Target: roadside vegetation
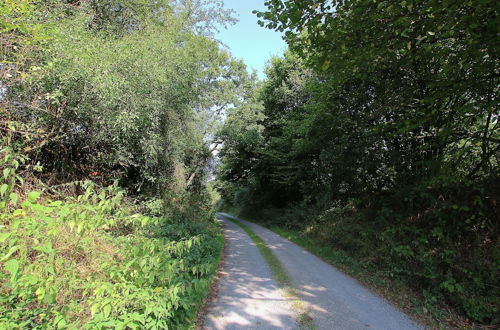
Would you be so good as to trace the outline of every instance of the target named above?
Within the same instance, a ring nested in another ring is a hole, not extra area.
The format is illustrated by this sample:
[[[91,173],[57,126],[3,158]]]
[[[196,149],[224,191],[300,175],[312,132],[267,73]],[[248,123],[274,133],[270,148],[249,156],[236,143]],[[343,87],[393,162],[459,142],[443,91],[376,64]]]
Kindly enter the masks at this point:
[[[217,269],[223,240],[218,224],[214,220],[212,192],[206,185],[212,161],[210,146],[214,128],[221,122],[220,116],[227,106],[237,104],[254,82],[241,61],[233,59],[213,37],[215,26],[223,26],[234,21],[230,12],[222,8],[220,1],[36,0],[7,0],[0,3],[0,328],[167,329],[194,328],[197,314]]]
[[[499,284],[500,126],[498,108],[499,79],[498,7],[494,1],[336,1],[316,0],[309,3],[273,0],[267,2],[268,11],[256,13],[264,26],[284,32],[290,49],[281,57],[272,59],[267,67],[267,77],[243,106],[231,108],[224,127],[217,133],[223,142],[217,187],[222,197],[221,210],[231,210],[250,219],[262,219],[264,224],[293,234],[306,245],[322,246],[345,259],[344,267],[352,275],[360,267],[384,280],[389,291],[397,292],[399,287],[390,283],[402,283],[416,300],[402,303],[431,315],[439,325],[452,327],[495,326],[499,323]]]
[[[223,239],[219,229],[206,212],[205,218],[175,220],[159,216],[144,215],[148,210],[142,210],[128,200],[117,187],[96,189],[90,181],[80,185],[86,192],[76,198],[58,198],[50,199],[36,191],[29,192],[26,199],[19,204],[13,200],[14,196],[1,200],[10,204],[9,208],[1,213],[0,253],[2,257],[0,311],[0,327],[5,329],[28,328],[84,328],[91,329],[114,328],[118,329],[133,328],[163,329],[192,327],[218,265]]]

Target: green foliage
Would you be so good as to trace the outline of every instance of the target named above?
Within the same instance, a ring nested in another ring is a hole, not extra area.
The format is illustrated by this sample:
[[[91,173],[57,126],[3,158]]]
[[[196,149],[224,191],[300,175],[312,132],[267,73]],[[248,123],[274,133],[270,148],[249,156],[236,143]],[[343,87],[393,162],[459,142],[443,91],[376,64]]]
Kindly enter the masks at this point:
[[[3,1],[0,5],[0,30],[2,33],[6,33],[10,31],[17,30],[21,33],[29,33],[30,29],[25,23],[24,19],[32,15],[33,13],[33,5],[32,1],[28,0],[15,1],[13,0]]]
[[[214,222],[213,205],[205,188],[211,159],[210,138],[222,111],[239,100],[250,79],[242,62],[234,59],[211,38],[214,26],[231,22],[230,12],[223,9],[220,1],[95,0],[91,1],[30,0],[8,1],[0,2],[0,130],[1,134],[0,163],[0,328],[192,328],[218,263],[222,240],[219,228]]]
[[[2,293],[0,300],[0,328],[48,327],[55,328],[185,328],[192,324],[217,267],[223,238],[214,222],[180,222],[162,217],[150,217],[134,213],[134,206],[125,200],[123,192],[114,187],[96,190],[91,182],[81,185],[85,192],[76,199],[50,200],[39,192],[31,191],[18,207],[10,209],[3,208],[0,214],[0,289]]]
[[[193,30],[199,34],[204,35],[212,36],[222,27],[226,27],[237,22],[233,15],[235,14],[234,10],[224,8],[224,0],[173,0],[171,2],[177,15],[180,16],[188,28]]]
[[[228,116],[227,128],[220,133],[224,141],[218,178],[224,207],[239,209],[244,212],[272,209],[279,225],[317,235],[321,241],[341,249],[358,258],[376,261],[379,267],[435,300],[446,302],[474,321],[496,324],[498,309],[498,251],[500,118],[498,114],[498,88],[499,50],[495,35],[499,23],[495,1],[374,1],[370,0],[338,1],[319,0],[310,2],[269,0],[267,11],[256,13],[267,27],[285,32],[290,49],[282,59],[272,59],[257,98],[264,106],[257,116]],[[249,139],[239,130],[230,131],[230,127],[248,127],[255,138]]]
[[[6,45],[10,64],[3,66],[8,92],[2,103],[0,117],[1,123],[16,122],[30,126],[29,135],[39,140],[30,147],[20,146],[30,159],[37,159],[46,171],[39,178],[45,180],[50,179],[52,184],[91,178],[104,184],[119,180],[121,185],[140,193],[158,197],[167,189],[178,191],[203,189],[206,178],[204,170],[211,158],[208,139],[222,111],[237,100],[245,80],[250,79],[241,61],[235,60],[212,39],[204,36],[214,22],[224,21],[222,11],[215,16],[208,14],[221,6],[219,2],[200,2],[190,9],[200,23],[206,22],[209,26],[201,29],[190,27],[182,13],[184,9],[169,1],[97,1],[68,4],[58,1],[48,1],[51,5],[28,1],[30,13],[6,11],[6,17],[18,15],[20,22],[31,22],[45,32],[36,38],[32,37],[30,46],[21,47]],[[18,143],[26,134],[19,132],[13,136],[13,143]],[[12,28],[8,35],[16,36],[20,30]]]

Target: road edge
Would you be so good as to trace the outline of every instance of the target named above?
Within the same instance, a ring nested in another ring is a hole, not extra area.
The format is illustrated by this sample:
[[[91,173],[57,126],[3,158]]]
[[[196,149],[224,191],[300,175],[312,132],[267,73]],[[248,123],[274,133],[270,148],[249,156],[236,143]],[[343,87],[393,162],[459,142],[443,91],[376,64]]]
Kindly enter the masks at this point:
[[[206,316],[209,310],[213,303],[216,299],[218,295],[220,280],[224,275],[223,268],[225,261],[226,252],[227,248],[227,240],[226,235],[224,229],[225,224],[221,221],[219,221],[220,225],[220,229],[223,237],[223,243],[219,252],[219,259],[216,272],[215,273],[207,291],[207,293],[201,305],[197,314],[194,329],[199,330],[204,330],[205,326]]]

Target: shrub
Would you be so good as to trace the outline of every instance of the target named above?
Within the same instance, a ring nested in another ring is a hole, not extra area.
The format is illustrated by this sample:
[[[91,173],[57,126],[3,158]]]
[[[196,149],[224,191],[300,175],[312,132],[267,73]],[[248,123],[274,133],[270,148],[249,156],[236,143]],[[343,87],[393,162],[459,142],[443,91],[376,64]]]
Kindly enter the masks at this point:
[[[223,237],[214,222],[201,224],[175,222],[163,217],[150,217],[135,213],[137,207],[125,199],[123,192],[114,187],[95,189],[91,183],[85,183],[85,193],[75,198],[54,200],[31,191],[21,203],[11,199],[9,208],[4,207],[0,214],[0,289],[2,293],[0,300],[0,328],[48,327],[61,328],[66,326],[81,328],[135,328],[185,328],[192,324],[217,267]]]

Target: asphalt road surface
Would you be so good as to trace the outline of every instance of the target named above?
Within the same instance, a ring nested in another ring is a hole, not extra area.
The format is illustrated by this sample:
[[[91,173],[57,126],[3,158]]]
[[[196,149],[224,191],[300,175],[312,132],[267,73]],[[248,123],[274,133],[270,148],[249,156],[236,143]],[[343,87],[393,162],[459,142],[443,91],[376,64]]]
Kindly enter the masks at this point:
[[[260,236],[281,262],[293,285],[297,292],[298,298],[306,305],[312,320],[312,328],[332,330],[371,329],[389,330],[424,329],[403,313],[383,299],[363,287],[359,283],[295,244],[260,226],[250,222],[235,218],[227,214],[220,213],[224,217],[233,218],[250,227],[256,234]],[[242,229],[227,219],[220,219],[225,223],[226,253],[222,276],[219,281],[218,295],[208,310],[204,325],[204,329],[300,329],[294,317],[298,316],[289,299],[285,298],[273,278],[269,268],[253,242]]]
[[[226,246],[222,273],[219,279],[216,301],[209,308],[205,319],[204,329],[297,329],[293,311],[290,300],[284,297],[278,285],[272,277],[270,269],[256,246],[250,238],[239,226],[228,220],[223,220],[225,227]]]

